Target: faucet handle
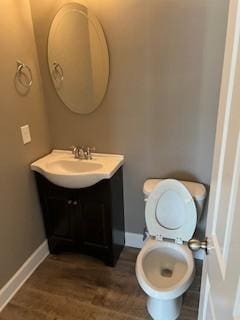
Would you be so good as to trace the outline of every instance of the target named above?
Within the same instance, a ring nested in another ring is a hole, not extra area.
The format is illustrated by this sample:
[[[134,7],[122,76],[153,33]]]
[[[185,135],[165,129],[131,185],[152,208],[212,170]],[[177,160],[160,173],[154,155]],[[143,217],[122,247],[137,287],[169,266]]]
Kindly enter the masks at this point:
[[[92,152],[95,152],[96,150],[96,148],[94,147],[87,147],[86,152],[86,157],[88,160],[92,160]]]
[[[75,153],[77,146],[73,145],[69,148],[71,150],[73,154]]]
[[[96,150],[96,148],[94,147],[88,147],[87,150],[89,150],[91,152],[95,152]]]

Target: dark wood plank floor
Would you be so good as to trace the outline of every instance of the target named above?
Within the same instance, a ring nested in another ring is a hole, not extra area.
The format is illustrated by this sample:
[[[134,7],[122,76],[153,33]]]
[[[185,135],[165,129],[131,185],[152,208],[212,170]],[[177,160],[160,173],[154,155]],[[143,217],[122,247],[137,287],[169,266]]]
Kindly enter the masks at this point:
[[[57,256],[50,255],[39,267],[6,307],[0,314],[0,320],[109,320],[142,320],[150,319],[146,311],[145,306],[146,297],[138,285],[135,276],[135,263],[138,250],[130,248],[125,248],[115,268],[107,267],[99,260],[89,257],[81,255],[68,253]],[[189,291],[185,294],[182,312],[179,320],[193,320],[197,319],[197,314],[200,283],[201,263],[197,262],[197,275],[195,280]]]

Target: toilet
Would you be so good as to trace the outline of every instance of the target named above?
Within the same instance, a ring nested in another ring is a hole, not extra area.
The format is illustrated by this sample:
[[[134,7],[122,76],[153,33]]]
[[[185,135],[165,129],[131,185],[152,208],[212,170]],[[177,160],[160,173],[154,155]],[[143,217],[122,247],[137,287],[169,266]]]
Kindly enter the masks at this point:
[[[149,235],[145,241],[143,247],[138,255],[136,263],[136,274],[139,284],[148,297],[147,302],[147,309],[151,317],[155,320],[173,320],[177,319],[181,311],[182,299],[182,295],[190,286],[194,278],[195,272],[195,267],[193,255],[188,247],[187,243],[192,237],[196,228],[197,221],[200,219],[206,197],[206,190],[204,185],[198,183],[168,179],[164,180],[158,179],[149,179],[144,184],[143,189],[146,203],[145,210],[145,217],[147,229]]]

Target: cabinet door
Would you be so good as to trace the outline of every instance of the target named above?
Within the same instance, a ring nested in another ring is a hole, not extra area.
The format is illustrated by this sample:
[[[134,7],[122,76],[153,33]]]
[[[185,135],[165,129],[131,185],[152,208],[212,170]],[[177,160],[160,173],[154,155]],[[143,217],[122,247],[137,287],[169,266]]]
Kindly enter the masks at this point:
[[[107,247],[107,228],[106,215],[106,211],[104,203],[100,202],[91,202],[82,202],[81,227],[81,241],[83,246],[94,247]]]
[[[74,219],[74,210],[72,210],[72,206],[73,204],[72,200],[65,199],[59,198],[49,198],[48,201],[48,207],[50,215],[51,225],[51,232],[53,236],[57,237],[66,238],[70,239],[74,237],[74,230],[75,226]]]

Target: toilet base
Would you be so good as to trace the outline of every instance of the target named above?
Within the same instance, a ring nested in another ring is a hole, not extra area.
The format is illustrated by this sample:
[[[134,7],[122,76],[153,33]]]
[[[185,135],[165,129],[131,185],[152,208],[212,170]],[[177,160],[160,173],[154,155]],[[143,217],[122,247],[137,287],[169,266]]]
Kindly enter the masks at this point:
[[[182,296],[178,297],[179,298],[168,300],[161,300],[150,297],[148,297],[147,304],[147,309],[153,320],[176,320],[180,314],[181,310],[182,302]]]

